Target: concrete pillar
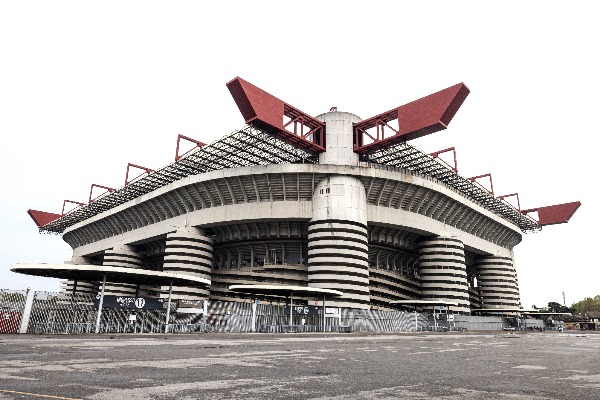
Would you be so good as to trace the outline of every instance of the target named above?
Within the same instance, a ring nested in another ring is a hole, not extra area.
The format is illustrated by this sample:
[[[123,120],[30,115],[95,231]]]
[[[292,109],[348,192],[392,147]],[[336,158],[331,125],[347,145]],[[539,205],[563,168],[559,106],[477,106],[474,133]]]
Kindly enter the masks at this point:
[[[67,280],[62,280],[61,283],[61,292],[65,292],[71,294],[97,294],[99,289],[98,282],[83,281]],[[85,257],[81,256],[72,256],[71,260],[65,262],[65,264],[84,265],[89,264],[89,260]]]
[[[421,299],[426,300],[437,300],[441,299],[459,303],[450,309],[456,313],[470,313],[470,305],[463,243],[458,239],[447,237],[434,237],[422,241],[418,244],[419,262],[419,271],[421,283]]]
[[[342,291],[344,295],[330,300],[331,307],[344,307],[366,309],[370,309],[368,260],[368,249],[366,199],[365,189],[360,180],[353,177],[341,175],[331,175],[318,184],[313,195],[313,214],[308,226],[308,285],[312,287],[324,288]],[[326,123],[326,152],[319,154],[319,163],[339,165],[358,165],[359,157],[353,150],[353,122],[359,122],[360,118],[353,114],[341,112],[329,112],[316,117]]]
[[[19,333],[23,334],[27,333],[29,321],[30,319],[35,292],[31,288],[27,288],[25,304],[21,320],[20,328]]]
[[[251,332],[256,332],[256,323],[257,305],[255,299],[252,303],[252,308],[251,327]]]
[[[107,266],[129,268],[141,268],[141,257],[132,246],[126,245],[121,245],[105,251],[103,266]],[[106,282],[105,295],[128,296],[136,296],[137,286],[138,285],[115,282]]]
[[[353,123],[361,121],[360,117],[350,113],[344,112],[329,112],[317,116],[316,119],[325,122],[326,126],[326,151],[319,154],[319,164],[350,165],[358,165],[359,159],[359,155],[354,152],[353,135]]]
[[[510,307],[520,307],[520,297],[516,273],[511,257],[485,256],[480,258],[475,261],[476,274],[481,306],[483,308],[495,308],[496,306],[505,308]]]
[[[164,272],[175,272],[202,278],[210,280],[213,261],[213,240],[209,237],[200,229],[190,227],[181,229],[176,232],[168,234],[167,238],[163,269]],[[209,289],[205,288],[174,286],[172,292],[174,298],[184,298],[187,300],[200,300],[207,299],[209,295]],[[161,297],[166,297],[167,285],[161,288],[162,293]]]

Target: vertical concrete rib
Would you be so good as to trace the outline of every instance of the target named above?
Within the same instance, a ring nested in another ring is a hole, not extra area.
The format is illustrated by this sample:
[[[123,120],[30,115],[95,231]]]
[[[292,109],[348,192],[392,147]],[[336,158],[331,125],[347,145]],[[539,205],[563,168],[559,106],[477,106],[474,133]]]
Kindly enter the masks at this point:
[[[328,301],[332,306],[369,309],[370,305],[369,284],[366,196],[365,188],[360,180],[352,176],[334,175],[321,180],[315,187],[312,200],[313,214],[308,226],[308,286],[338,290],[344,293],[342,297]],[[328,150],[319,156],[321,162],[342,165],[358,165],[358,155],[353,152],[352,135],[352,123],[361,120],[356,116],[348,113],[332,112],[317,117],[326,123],[327,135],[326,145]]]
[[[106,250],[104,255],[103,266],[126,268],[141,268],[142,263],[140,255],[130,246],[126,245],[122,245]],[[128,296],[135,296],[137,287],[135,284],[130,284],[115,282],[106,282],[105,295]]]
[[[213,240],[209,237],[205,235],[203,231],[195,228],[185,228],[173,233],[168,234],[166,244],[163,271],[180,273],[210,280],[213,260]],[[208,288],[188,287],[173,286],[172,295],[176,298],[184,298],[187,300],[199,300],[208,298],[209,292]],[[168,290],[168,285],[161,288],[161,296],[167,296]]]
[[[512,259],[509,257],[488,256],[480,258],[476,261],[477,280],[482,308],[505,307],[520,307],[520,297],[516,274]]]
[[[441,299],[458,303],[458,307],[454,306],[452,310],[458,313],[470,313],[470,305],[465,261],[464,246],[460,240],[448,237],[434,237],[422,241],[418,243],[419,265],[419,270],[421,282],[421,295],[424,300],[437,300]]]

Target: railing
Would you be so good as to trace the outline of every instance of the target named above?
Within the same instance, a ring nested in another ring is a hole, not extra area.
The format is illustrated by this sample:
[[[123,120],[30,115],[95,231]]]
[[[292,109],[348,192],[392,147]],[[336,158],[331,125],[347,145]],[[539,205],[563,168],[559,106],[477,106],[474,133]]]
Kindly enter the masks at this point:
[[[208,333],[214,331],[214,327],[209,324],[198,323],[194,324],[168,324],[168,333]]]
[[[318,332],[330,332],[349,333],[353,331],[351,326],[328,325],[322,326],[324,325],[260,325],[259,332],[264,333],[295,333]]]
[[[95,333],[95,326],[91,323],[29,323],[29,332],[36,334],[76,334]]]

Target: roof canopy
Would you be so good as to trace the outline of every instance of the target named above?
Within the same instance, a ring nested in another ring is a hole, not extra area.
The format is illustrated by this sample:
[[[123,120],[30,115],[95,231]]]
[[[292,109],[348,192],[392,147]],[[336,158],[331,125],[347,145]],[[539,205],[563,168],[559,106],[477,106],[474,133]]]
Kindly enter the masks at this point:
[[[434,306],[438,305],[443,306],[441,305],[450,306],[458,306],[458,303],[441,299],[437,300],[433,300],[429,299],[430,300],[401,300],[391,301],[390,304],[406,305],[417,306]]]
[[[170,284],[186,286],[205,286],[210,285],[210,281],[206,279],[184,274],[169,272],[151,271],[142,269],[91,265],[59,264],[16,264],[11,267],[11,271],[23,274],[81,281],[102,281],[106,275],[106,280],[110,282],[127,283],[141,285],[168,285]]]
[[[343,292],[329,289],[292,285],[262,285],[230,285],[229,289],[236,292],[255,294],[273,295],[280,296],[288,296],[292,294],[327,296],[339,296],[343,295]]]

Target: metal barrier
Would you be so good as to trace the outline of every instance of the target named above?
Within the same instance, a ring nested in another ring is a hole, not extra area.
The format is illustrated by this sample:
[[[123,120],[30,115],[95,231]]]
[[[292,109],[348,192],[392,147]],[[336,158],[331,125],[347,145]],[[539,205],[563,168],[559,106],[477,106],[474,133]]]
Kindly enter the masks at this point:
[[[324,325],[260,325],[259,332],[264,333],[296,333],[319,332],[328,332],[349,333],[353,331],[351,326],[328,325],[322,326]]]
[[[30,323],[28,331],[29,333],[40,334],[75,334],[94,333],[94,325],[91,323]]]
[[[211,325],[200,323],[193,324],[168,324],[168,333],[200,333],[213,332],[215,328]]]

